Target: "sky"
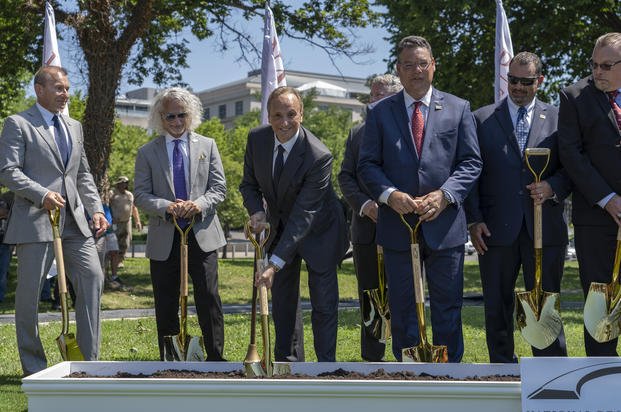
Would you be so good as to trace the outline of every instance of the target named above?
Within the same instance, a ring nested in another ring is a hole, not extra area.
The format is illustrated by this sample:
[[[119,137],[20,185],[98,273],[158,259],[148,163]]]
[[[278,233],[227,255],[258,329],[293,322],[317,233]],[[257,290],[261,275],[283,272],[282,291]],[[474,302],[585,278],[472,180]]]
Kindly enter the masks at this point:
[[[357,42],[370,45],[375,49],[372,53],[358,58],[357,63],[343,57],[336,60],[337,69],[322,50],[302,40],[297,40],[280,36],[281,49],[284,59],[285,69],[338,75],[340,70],[343,75],[348,76],[365,78],[372,74],[383,73],[388,69],[385,61],[389,56],[391,45],[384,39],[388,34],[385,29],[377,28],[358,29],[352,34]],[[191,53],[188,58],[189,67],[182,70],[183,79],[193,90],[197,92],[244,78],[250,70],[260,69],[260,61],[253,61],[254,67],[249,66],[245,61],[236,61],[240,54],[239,50],[232,41],[228,52],[217,51],[216,41],[212,38],[200,41],[189,35]],[[69,71],[72,88],[85,91],[85,82],[76,71],[72,70],[77,52],[76,47],[70,40],[69,30],[57,24],[57,29],[66,40],[60,40],[59,45],[62,63]],[[256,36],[255,46],[261,49],[263,30],[263,18],[256,18],[245,24],[240,17],[238,24],[244,24],[247,32]],[[129,85],[124,78],[117,94],[122,94],[141,86]],[[143,87],[157,87],[149,78],[143,83]]]

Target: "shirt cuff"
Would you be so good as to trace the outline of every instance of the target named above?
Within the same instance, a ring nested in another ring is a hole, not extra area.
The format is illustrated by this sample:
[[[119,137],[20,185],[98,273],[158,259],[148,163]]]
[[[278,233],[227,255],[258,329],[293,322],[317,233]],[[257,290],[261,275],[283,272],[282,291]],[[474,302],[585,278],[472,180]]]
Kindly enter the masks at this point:
[[[280,270],[281,269],[285,266],[286,262],[279,257],[275,255],[272,254],[269,259],[269,263],[275,266]]]
[[[388,204],[388,199],[391,194],[398,189],[395,188],[393,187],[390,188],[386,189],[380,196],[378,200],[380,202],[378,203]]]
[[[455,198],[449,190],[445,189],[441,189],[441,190],[443,193],[449,204],[455,204]]]
[[[373,201],[374,200],[370,199],[366,201],[365,201],[361,207],[358,214],[359,214],[360,217],[364,217],[365,215],[363,211],[366,205]]]
[[[596,203],[603,209],[604,209],[606,205],[615,195],[614,191],[613,193],[610,193],[610,194],[599,201]]]

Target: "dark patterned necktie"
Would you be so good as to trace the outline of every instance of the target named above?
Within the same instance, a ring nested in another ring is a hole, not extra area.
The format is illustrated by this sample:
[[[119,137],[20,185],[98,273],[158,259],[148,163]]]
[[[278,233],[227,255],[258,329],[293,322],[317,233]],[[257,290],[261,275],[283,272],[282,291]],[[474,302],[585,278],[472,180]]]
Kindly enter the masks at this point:
[[[419,158],[421,157],[424,137],[424,118],[419,106],[423,103],[419,101],[414,103],[414,109],[412,115],[411,122],[411,126],[413,138]]]
[[[173,158],[173,181],[176,199],[187,200],[188,198],[186,185],[184,164],[183,155],[179,146],[182,140],[176,139],[174,141]],[[177,219],[178,225],[182,228],[187,227],[188,223],[187,219]]]
[[[69,150],[67,142],[67,138],[61,125],[58,116],[54,114],[53,118],[52,118],[55,130],[55,138],[64,167],[67,165],[69,157]]]
[[[610,92],[608,94],[610,103],[614,113],[615,117],[619,130],[621,130],[621,107],[619,107],[618,103],[617,105],[616,98],[618,94],[618,90],[614,90],[616,91]]]
[[[282,145],[278,145],[278,153],[275,161],[274,168],[273,178],[274,188],[277,192],[279,182],[284,166],[284,154],[285,150]]]
[[[515,132],[516,137],[519,148],[521,153],[523,153],[527,143],[529,131],[527,122],[526,121],[526,112],[527,114],[526,107],[520,106],[518,110],[518,115],[516,123]]]

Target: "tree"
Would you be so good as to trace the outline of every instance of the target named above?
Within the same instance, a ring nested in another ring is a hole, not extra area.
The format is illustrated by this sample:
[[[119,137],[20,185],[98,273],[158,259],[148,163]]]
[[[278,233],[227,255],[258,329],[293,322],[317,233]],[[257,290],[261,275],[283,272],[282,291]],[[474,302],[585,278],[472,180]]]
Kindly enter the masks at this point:
[[[246,20],[262,15],[265,0],[189,0],[181,2],[172,0],[129,0],[121,1],[99,0],[79,0],[67,7],[66,2],[52,1],[56,15],[56,21],[69,27],[84,57],[84,71],[88,77],[87,101],[83,121],[86,153],[96,182],[100,187],[108,170],[114,121],[115,98],[124,68],[129,68],[126,74],[131,83],[139,84],[150,75],[158,85],[182,84],[180,69],[188,66],[186,59],[189,52],[187,38],[190,34],[200,39],[216,35],[220,40],[222,49],[228,48],[231,41],[239,47],[242,58],[250,60],[253,51],[257,57],[260,53],[255,44],[260,44],[261,36],[257,32],[252,36],[233,24],[236,17]],[[285,0],[274,0],[271,4],[280,34],[307,40],[321,48],[331,56],[343,54],[353,58],[366,50],[356,48],[347,29],[366,26],[375,22],[377,17],[366,0],[309,0],[296,8],[287,4]],[[35,21],[43,16],[44,0],[28,0],[20,10],[22,20]],[[28,63],[21,66],[31,68],[36,59],[32,55]],[[4,8],[0,12],[3,19],[12,12]],[[22,33],[34,27],[22,23]],[[23,35],[32,44],[32,36]]]
[[[495,2],[490,0],[424,0],[413,2],[409,0],[377,0],[387,8],[386,19],[392,43],[396,45],[402,37],[412,34],[424,36],[430,42],[437,65],[434,83],[437,87],[468,99],[474,108],[493,103],[495,18]],[[587,66],[596,38],[607,32],[621,32],[621,3],[617,0],[602,0],[595,2],[588,0],[567,1],[563,0],[529,0],[513,1],[505,0],[504,6],[509,22],[514,52],[530,51],[539,55],[542,60],[546,77],[542,94],[550,100],[555,100],[559,89],[590,73]],[[394,53],[389,63],[394,66]]]

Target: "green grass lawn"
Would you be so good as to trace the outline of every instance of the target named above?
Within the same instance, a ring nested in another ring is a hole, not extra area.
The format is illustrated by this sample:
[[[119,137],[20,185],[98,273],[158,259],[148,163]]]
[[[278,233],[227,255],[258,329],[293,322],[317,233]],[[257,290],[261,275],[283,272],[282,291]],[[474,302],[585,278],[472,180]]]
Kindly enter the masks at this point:
[[[102,342],[100,360],[156,360],[158,356],[154,319],[108,320],[102,323]],[[17,353],[14,325],[0,325],[0,410],[21,411],[26,409],[27,400],[21,389],[21,370]],[[139,258],[127,259],[120,275],[131,291],[104,292],[102,309],[137,308],[152,307],[151,285],[148,273],[148,260]],[[251,294],[252,261],[248,259],[220,260],[220,292],[224,304],[249,302]],[[464,307],[463,315],[465,346],[464,362],[488,363],[482,307]],[[340,311],[337,350],[337,361],[361,361],[359,350],[359,316],[356,310]],[[249,340],[249,315],[225,315],[225,357],[231,361],[243,361]],[[562,313],[570,356],[585,356],[582,340],[582,312],[573,310]],[[562,300],[582,301],[576,262],[567,262],[563,285]],[[60,322],[40,325],[40,331],[50,366],[61,361],[54,339],[60,332]],[[339,292],[342,300],[358,299],[352,262],[345,262],[339,272]],[[476,262],[465,262],[464,293],[480,293],[480,279]],[[9,290],[4,303],[0,304],[0,312],[8,313],[13,311],[15,266],[13,262],[9,283]],[[310,314],[305,313],[305,336],[307,361],[316,360],[312,344],[313,339],[310,324]],[[515,337],[516,353],[520,356],[530,356],[530,349],[516,331]],[[307,275],[305,271],[302,275],[302,297],[308,299]],[[199,330],[196,318],[192,316],[189,331],[195,333]],[[388,349],[386,360],[395,360]],[[49,309],[49,305],[41,305],[42,312]],[[75,324],[70,327],[75,331]]]

